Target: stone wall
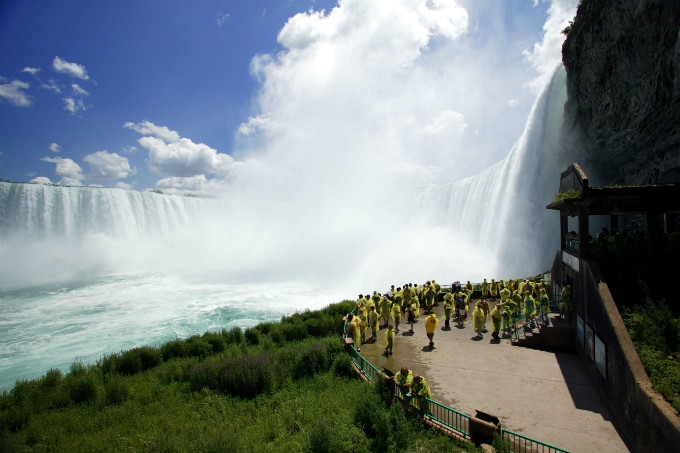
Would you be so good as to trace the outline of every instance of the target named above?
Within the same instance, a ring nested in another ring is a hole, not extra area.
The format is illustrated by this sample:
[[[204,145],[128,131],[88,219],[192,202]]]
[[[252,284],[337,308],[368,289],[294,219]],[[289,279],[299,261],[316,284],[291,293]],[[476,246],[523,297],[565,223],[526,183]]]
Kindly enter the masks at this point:
[[[563,46],[563,60],[567,73],[567,101],[565,108],[564,153],[569,161],[579,161],[593,179],[595,185],[604,185],[612,183],[643,184],[663,183],[680,181],[680,0],[583,0],[579,7],[572,29]]]
[[[618,309],[606,283],[596,263],[590,260],[581,260],[580,272],[574,274],[574,310],[584,321],[585,330],[592,329],[593,335],[603,342],[605,346],[606,364],[605,373],[598,369],[586,337],[576,341],[577,351],[584,361],[602,396],[607,400],[616,424],[622,437],[633,451],[657,452],[680,451],[680,420],[671,405],[658,393],[654,390],[620,315]]]

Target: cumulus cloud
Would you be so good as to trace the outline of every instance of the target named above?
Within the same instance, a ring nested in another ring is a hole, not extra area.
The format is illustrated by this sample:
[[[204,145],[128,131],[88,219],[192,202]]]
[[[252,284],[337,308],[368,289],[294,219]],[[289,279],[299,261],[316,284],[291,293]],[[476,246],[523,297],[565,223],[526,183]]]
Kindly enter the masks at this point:
[[[63,98],[64,106],[64,110],[68,111],[72,115],[74,115],[81,111],[85,111],[87,108],[85,104],[82,99],[78,99],[71,97]]]
[[[47,162],[55,163],[56,165],[55,174],[63,178],[56,184],[65,185],[82,185],[82,181],[84,178],[82,169],[76,162],[69,158],[53,157],[44,157],[40,160]]]
[[[27,107],[32,105],[32,102],[25,91],[30,87],[29,83],[14,79],[11,83],[0,83],[0,98],[4,99],[11,104],[22,107]]]
[[[73,92],[73,94],[77,96],[89,96],[90,93],[81,87],[77,84],[73,84],[71,85]]]
[[[88,155],[84,157],[84,161],[89,164],[91,171],[91,176],[95,178],[117,179],[136,174],[136,169],[130,167],[128,159],[115,153],[109,153],[105,149]]]
[[[53,66],[54,70],[60,73],[68,74],[70,76],[84,80],[89,80],[89,76],[86,69],[83,65],[76,63],[66,61],[57,56],[56,55],[53,61]]]
[[[29,183],[38,184],[52,184],[52,183],[49,178],[40,176],[41,177],[36,177],[30,180]]]
[[[182,138],[170,144],[156,137],[147,136],[139,139],[138,143],[149,152],[148,163],[150,170],[154,173],[161,176],[175,176],[186,177],[209,174],[228,175],[234,167],[234,160],[227,154],[219,153],[214,149],[204,144],[197,144],[187,138]]]
[[[165,193],[172,194],[204,194],[211,191],[218,182],[209,180],[203,175],[194,175],[196,176],[184,177],[170,177],[159,180],[156,184],[155,188],[161,190]]]
[[[178,133],[164,126],[158,126],[146,120],[139,123],[126,122],[123,127],[131,129],[143,135],[150,135],[160,139],[167,143],[177,142],[180,138]]]
[[[61,146],[54,142],[49,145],[50,152],[51,151],[55,153],[59,153],[61,150]]]
[[[119,182],[114,186],[117,188],[129,190],[133,188],[134,187],[130,184],[123,182]]]
[[[24,72],[29,73],[35,76],[36,76],[39,71],[40,73],[41,68],[26,67],[21,71]]]

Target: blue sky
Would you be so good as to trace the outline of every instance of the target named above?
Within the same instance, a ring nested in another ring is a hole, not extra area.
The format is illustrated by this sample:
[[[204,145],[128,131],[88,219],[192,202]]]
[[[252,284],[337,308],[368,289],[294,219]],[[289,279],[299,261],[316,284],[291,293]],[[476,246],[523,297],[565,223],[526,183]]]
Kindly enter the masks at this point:
[[[520,134],[539,85],[559,59],[560,29],[575,12],[575,1],[489,0],[482,1],[348,0],[341,2],[314,0],[266,1],[167,1],[69,2],[4,0],[0,5],[0,179],[160,190],[173,193],[211,193],[272,176],[262,167],[283,168],[294,174],[299,162],[308,162],[312,169],[334,166],[342,154],[353,164],[389,142],[389,159],[409,166],[407,174],[432,179],[442,172],[455,179],[481,170],[505,155]],[[383,160],[368,159],[364,165],[385,165]],[[355,155],[343,151],[350,148],[362,151]]]

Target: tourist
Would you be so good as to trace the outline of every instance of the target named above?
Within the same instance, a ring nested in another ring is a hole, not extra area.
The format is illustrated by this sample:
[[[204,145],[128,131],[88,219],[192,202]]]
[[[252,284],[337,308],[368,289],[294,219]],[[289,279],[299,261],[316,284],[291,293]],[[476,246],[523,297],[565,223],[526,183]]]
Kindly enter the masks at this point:
[[[392,304],[392,310],[391,308],[392,314],[392,318],[394,322],[395,326],[395,330],[398,334],[399,330],[399,327],[401,319],[401,308],[396,302]]]
[[[411,386],[413,378],[413,375],[411,370],[404,366],[403,365],[399,372],[397,372],[393,379],[397,388],[402,399],[407,399],[411,391]]]
[[[485,277],[481,285],[482,294],[482,298],[488,298],[489,296],[489,283],[488,283],[486,278]]]
[[[498,283],[492,278],[490,285],[490,293],[491,299],[495,301],[497,299],[498,293]]]
[[[371,339],[376,340],[377,338],[377,333],[379,330],[379,316],[374,307],[369,307],[369,314],[368,316],[369,322],[372,332]]]
[[[389,320],[391,316],[391,304],[389,300],[384,295],[380,301],[381,319],[385,321],[385,326],[389,325]]]
[[[413,403],[414,407],[418,408],[427,413],[428,410],[426,398],[429,399],[431,398],[431,390],[429,385],[426,381],[422,376],[415,374],[413,378],[411,386],[411,397],[414,397]]]
[[[358,316],[359,320],[360,334],[360,344],[364,344],[366,341],[366,334],[368,327],[368,317],[365,311],[366,310],[362,310]]]
[[[529,290],[525,290],[524,295],[525,295],[524,302],[524,310],[526,322],[530,323],[530,327],[533,328],[534,326],[533,319],[535,315],[535,299],[531,296],[531,292]]]
[[[432,313],[434,302],[435,297],[435,293],[434,289],[430,283],[431,282],[427,282],[426,286],[426,290],[424,292],[425,301],[427,312],[428,314]]]
[[[413,298],[410,301],[408,311],[408,322],[410,325],[410,332],[413,333],[413,325],[415,321],[417,308],[417,299]]]
[[[475,309],[472,314],[473,320],[473,329],[477,334],[479,338],[483,338],[482,331],[483,327],[483,323],[484,315],[480,303],[477,303]]]
[[[393,353],[393,349],[395,336],[395,332],[393,326],[389,323],[385,335],[385,355],[389,357]]]
[[[501,322],[501,311],[498,304],[493,307],[490,313],[492,324],[492,336],[493,340],[499,340],[499,334]]]
[[[464,327],[464,320],[466,316],[466,304],[464,299],[462,293],[458,293],[458,296],[456,300],[457,319],[457,323],[458,327]]]
[[[449,292],[444,297],[444,306],[445,328],[449,330],[449,323],[453,308],[454,304],[454,300],[453,293]]]
[[[432,313],[426,318],[425,325],[427,336],[429,340],[429,346],[432,347],[434,346],[433,338],[436,331],[436,328],[438,324],[438,320],[435,313]]]

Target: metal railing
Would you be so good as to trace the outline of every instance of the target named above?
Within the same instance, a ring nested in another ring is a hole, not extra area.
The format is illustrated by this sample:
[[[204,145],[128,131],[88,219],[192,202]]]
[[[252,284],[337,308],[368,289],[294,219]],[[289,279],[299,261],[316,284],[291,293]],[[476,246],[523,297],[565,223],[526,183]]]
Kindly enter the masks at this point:
[[[538,441],[523,435],[508,430],[502,429],[501,435],[504,441],[506,441],[510,446],[511,451],[514,453],[568,453],[567,451],[543,442]]]

